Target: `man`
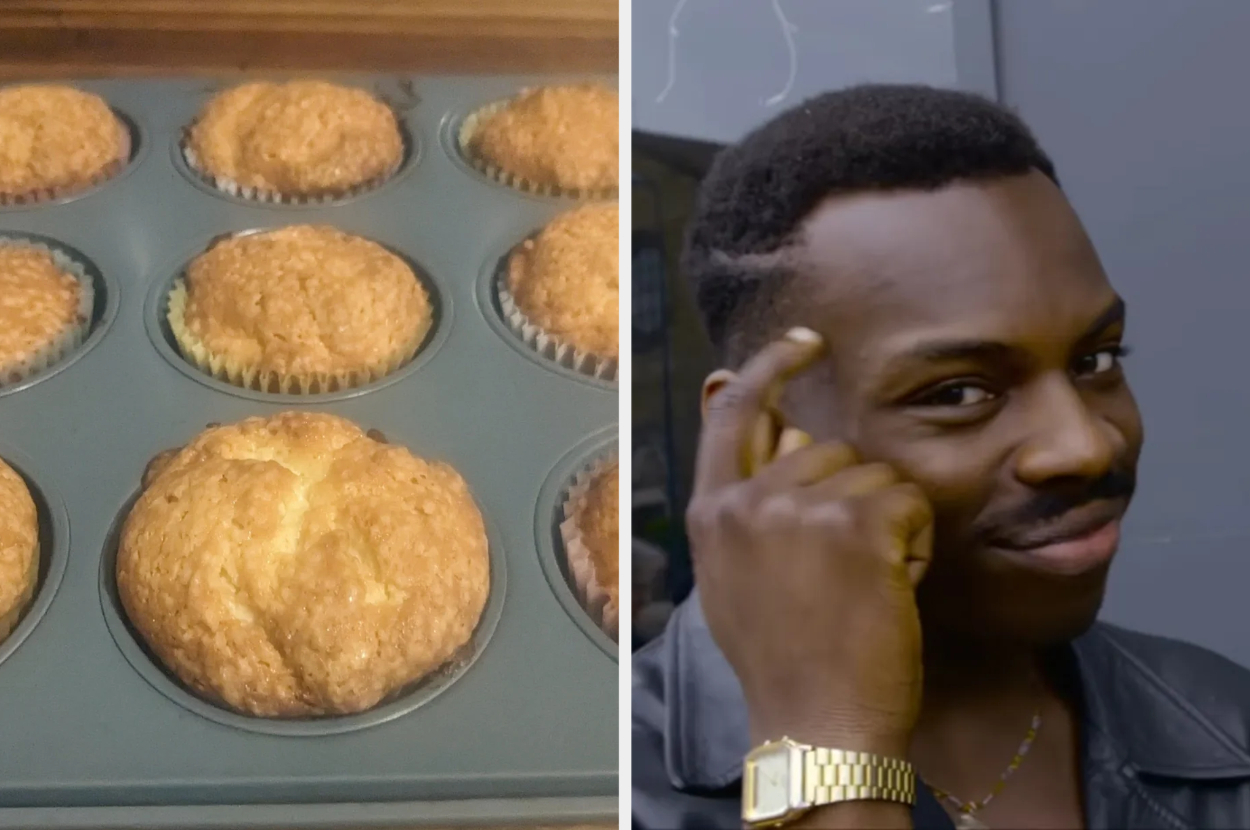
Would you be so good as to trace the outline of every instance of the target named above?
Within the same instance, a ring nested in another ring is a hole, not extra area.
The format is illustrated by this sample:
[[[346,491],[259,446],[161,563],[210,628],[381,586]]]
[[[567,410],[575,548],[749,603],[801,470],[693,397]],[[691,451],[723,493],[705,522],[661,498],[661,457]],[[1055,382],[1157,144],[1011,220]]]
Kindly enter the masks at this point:
[[[1134,482],[1144,432],[1122,369],[1125,310],[1043,152],[1017,117],[974,95],[909,86],[866,86],[824,95],[778,117],[721,155],[704,183],[684,257],[709,331],[727,366],[704,384],[705,418],[688,521],[698,586],[663,634],[634,658],[633,809],[637,828],[728,827],[773,821],[792,827],[1250,828],[1250,673],[1203,649],[1094,622]]]

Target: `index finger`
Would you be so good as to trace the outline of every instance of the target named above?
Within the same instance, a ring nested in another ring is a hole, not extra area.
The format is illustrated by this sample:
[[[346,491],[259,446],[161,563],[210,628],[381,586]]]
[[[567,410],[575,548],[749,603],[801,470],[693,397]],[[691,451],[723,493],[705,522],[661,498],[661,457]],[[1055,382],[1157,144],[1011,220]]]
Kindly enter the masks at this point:
[[[824,351],[823,339],[815,332],[806,328],[790,329],[784,338],[768,345],[746,363],[739,374],[708,401],[697,455],[694,488],[696,493],[741,480],[749,475],[749,460],[750,434],[758,420],[776,400],[785,381],[812,365]]]

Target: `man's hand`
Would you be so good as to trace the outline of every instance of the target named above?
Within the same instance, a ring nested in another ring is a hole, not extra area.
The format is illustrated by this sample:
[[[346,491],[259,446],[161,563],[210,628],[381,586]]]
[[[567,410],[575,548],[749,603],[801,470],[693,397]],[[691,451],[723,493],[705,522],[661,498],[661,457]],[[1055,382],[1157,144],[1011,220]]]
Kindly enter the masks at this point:
[[[812,745],[904,757],[919,708],[921,693],[921,632],[914,591],[931,557],[932,511],[921,491],[884,464],[862,464],[848,444],[787,442],[794,450],[759,463],[760,435],[773,432],[769,412],[786,380],[814,363],[824,350],[816,333],[800,328],[764,349],[709,400],[698,456],[695,489],[687,516],[697,582],[710,631],[736,673],[747,700],[753,743],[787,736]]]

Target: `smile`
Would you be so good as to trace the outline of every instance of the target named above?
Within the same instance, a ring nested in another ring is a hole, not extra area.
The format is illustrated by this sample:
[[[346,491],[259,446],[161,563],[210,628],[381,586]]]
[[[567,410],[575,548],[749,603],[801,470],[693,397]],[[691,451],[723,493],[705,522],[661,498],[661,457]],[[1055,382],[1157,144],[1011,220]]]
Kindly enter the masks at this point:
[[[1057,522],[1010,540],[998,540],[992,545],[1027,567],[1062,575],[1075,576],[1089,572],[1108,564],[1115,553],[1120,539],[1122,517],[1127,505],[1123,500],[1098,502],[1072,511]]]

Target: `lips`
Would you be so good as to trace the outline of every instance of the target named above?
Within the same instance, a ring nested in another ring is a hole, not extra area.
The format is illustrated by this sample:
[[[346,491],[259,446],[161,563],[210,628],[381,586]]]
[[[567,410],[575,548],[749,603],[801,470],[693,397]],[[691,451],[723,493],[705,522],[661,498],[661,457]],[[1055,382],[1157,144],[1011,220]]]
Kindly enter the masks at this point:
[[[1124,500],[1096,502],[1072,511],[1057,521],[994,543],[993,547],[997,548],[1019,564],[1031,569],[1067,576],[1074,576],[1093,571],[1109,563],[1118,546],[1120,535],[1120,520],[1128,504]]]
[[[1117,522],[1123,517],[1128,503],[1124,500],[1104,501],[1092,503],[1070,511],[1058,520],[1025,531],[994,539],[992,546],[1012,550],[1024,551],[1081,539],[1112,522]]]

